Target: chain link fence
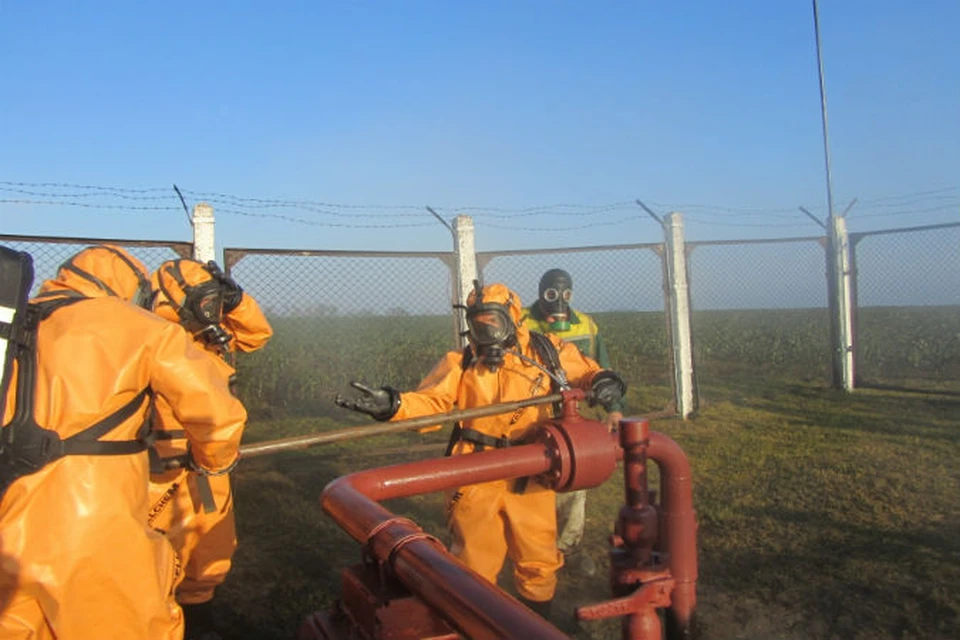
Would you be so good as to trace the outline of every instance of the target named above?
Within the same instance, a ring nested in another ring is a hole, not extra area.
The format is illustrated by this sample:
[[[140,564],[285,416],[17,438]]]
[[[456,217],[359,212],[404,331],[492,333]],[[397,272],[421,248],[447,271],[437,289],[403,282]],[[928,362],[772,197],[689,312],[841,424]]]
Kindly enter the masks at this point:
[[[333,404],[337,392],[349,391],[349,381],[358,379],[372,386],[390,385],[402,389],[413,389],[445,352],[456,347],[452,300],[451,254],[431,253],[301,251],[225,249],[225,262],[234,278],[258,301],[271,321],[275,333],[267,348],[238,358],[239,389],[252,417],[292,415],[328,416],[342,419],[349,413]]]
[[[107,243],[122,247],[143,262],[150,273],[167,260],[191,257],[194,246],[190,242],[130,240],[83,238],[63,238],[32,236],[4,235],[0,234],[0,243],[13,249],[29,253],[33,257],[35,276],[31,295],[35,295],[44,280],[55,276],[59,266],[76,253],[91,245]]]
[[[830,383],[830,345],[825,253],[822,238],[810,237],[769,241],[741,242],[706,242],[688,243],[695,371],[702,396],[709,397],[712,387],[742,384],[744,393],[759,379],[773,377]]]
[[[947,391],[960,394],[960,224],[882,232],[851,234],[856,278],[856,313],[855,320],[857,385],[923,390]]]
[[[348,418],[332,401],[353,380],[413,389],[445,352],[458,347],[453,310],[454,262],[453,253],[225,249],[224,263],[241,285],[261,303],[276,332],[267,349],[239,357],[240,391],[253,419],[291,415]],[[733,387],[743,394],[755,393],[757,381],[775,379],[830,385],[830,320],[827,305],[825,238],[808,237],[773,240],[687,243],[696,378],[704,398]],[[960,392],[960,224],[850,235],[856,280],[856,335],[858,384]],[[552,268],[566,269],[575,279],[573,307],[593,315],[603,333],[614,368],[625,376],[631,387],[628,410],[633,413],[653,413],[669,405],[673,397],[672,349],[664,309],[663,244],[650,244],[476,253],[484,283],[505,282],[528,306],[536,300],[540,275]],[[33,255],[37,274],[34,291],[64,260],[89,244],[108,241],[127,248],[152,270],[165,260],[191,255],[192,243],[0,235],[0,243]]]
[[[638,244],[598,247],[499,252],[477,252],[478,266],[482,271],[484,283],[502,282],[516,292],[527,307],[536,302],[540,278],[548,269],[559,268],[570,273],[574,282],[572,306],[589,314],[595,319],[608,348],[612,368],[623,375],[631,388],[627,410],[631,413],[648,413],[661,410],[672,401],[671,352],[664,309],[664,290],[662,258],[663,244]]]

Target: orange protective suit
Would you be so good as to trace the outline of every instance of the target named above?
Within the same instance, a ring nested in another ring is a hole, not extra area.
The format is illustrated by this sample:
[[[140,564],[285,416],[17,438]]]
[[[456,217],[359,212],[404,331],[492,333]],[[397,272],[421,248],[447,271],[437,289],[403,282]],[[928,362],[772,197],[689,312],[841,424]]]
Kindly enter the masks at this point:
[[[181,558],[184,568],[184,579],[176,591],[179,604],[190,605],[211,601],[216,587],[225,580],[237,544],[230,479],[229,475],[202,477],[181,468],[151,474],[150,490],[151,508],[148,521],[151,527],[166,534]],[[230,358],[235,350],[247,352],[262,348],[272,336],[272,329],[254,298],[243,292],[239,305],[222,316],[222,325],[231,339],[219,347],[209,345],[197,335],[194,342],[202,348],[223,381],[233,380],[235,369],[223,359]],[[172,322],[183,323],[184,290],[171,274],[175,265],[187,286],[198,286],[211,281],[211,275],[203,263],[191,260],[180,260],[165,263],[150,277],[158,293],[154,312]],[[159,400],[155,405],[154,426],[157,438],[154,446],[157,458],[164,460],[180,458],[187,453],[187,441],[183,436],[183,428],[168,403]],[[208,482],[213,511],[205,509],[201,492]]]
[[[519,594],[532,602],[546,602],[553,598],[557,582],[556,573],[563,563],[556,541],[555,492],[531,480],[521,490],[515,481],[498,481],[461,487],[447,497],[448,525],[452,535],[451,551],[464,563],[494,583],[507,555],[514,565],[514,580]],[[462,351],[449,351],[414,391],[400,394],[400,407],[390,420],[399,420],[525,399],[551,393],[550,379],[541,369],[526,363],[508,350],[500,367],[494,372],[484,365],[473,364],[464,369]],[[550,418],[550,407],[544,406],[523,408],[511,414],[483,417],[463,422],[463,427],[496,438],[505,437],[513,441],[524,435],[532,425]],[[530,333],[520,322],[522,311],[519,297],[503,285],[495,284],[483,288],[483,301],[507,304],[513,322],[517,324],[515,350],[532,359],[542,362],[530,343]],[[575,346],[551,337],[571,386],[589,389],[595,374],[601,370],[598,364],[580,353]],[[479,449],[477,445],[461,440],[452,449],[453,455],[467,454]]]
[[[14,481],[0,501],[0,639],[49,638],[179,639],[183,632],[182,615],[172,593],[181,573],[177,556],[166,538],[146,526],[148,506],[148,453],[144,451],[122,455],[68,455]],[[182,329],[126,302],[142,291],[147,278],[143,265],[120,248],[99,246],[83,250],[60,268],[55,279],[44,282],[37,299],[83,298],[56,311],[39,325],[34,410],[36,423],[66,438],[114,412],[146,388],[170,404],[185,430],[198,465],[215,472],[234,463],[246,414],[210,361]],[[135,440],[148,415],[146,403],[101,439],[105,441]],[[12,419],[16,394],[9,393],[4,409],[4,425]]]

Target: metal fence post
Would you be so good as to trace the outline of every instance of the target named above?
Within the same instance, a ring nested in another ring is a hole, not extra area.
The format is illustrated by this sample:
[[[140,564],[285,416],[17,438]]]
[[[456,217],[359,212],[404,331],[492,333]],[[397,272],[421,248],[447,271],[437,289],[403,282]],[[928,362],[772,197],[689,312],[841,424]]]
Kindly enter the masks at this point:
[[[831,319],[831,336],[833,387],[847,391],[853,390],[855,385],[853,327],[854,302],[852,296],[854,289],[849,240],[844,217],[832,216],[828,239],[828,290]]]
[[[194,206],[191,219],[194,235],[194,260],[205,262],[216,259],[214,242],[215,238],[214,219],[214,214],[212,206],[206,203],[199,203]]]
[[[675,382],[674,389],[677,412],[684,420],[694,411],[695,401],[694,394],[692,338],[691,334],[690,297],[687,275],[686,255],[682,216],[674,211],[666,217],[664,227],[667,255],[667,278],[669,293],[669,321],[671,325],[672,346]]]
[[[475,246],[475,229],[473,220],[470,216],[460,215],[454,219],[453,228],[456,271],[454,275],[453,294],[455,304],[466,305],[467,298],[473,287],[473,282],[478,276]],[[461,348],[467,346],[467,340],[464,334],[466,330],[466,318],[463,310],[457,309],[454,315],[455,321],[455,343]]]

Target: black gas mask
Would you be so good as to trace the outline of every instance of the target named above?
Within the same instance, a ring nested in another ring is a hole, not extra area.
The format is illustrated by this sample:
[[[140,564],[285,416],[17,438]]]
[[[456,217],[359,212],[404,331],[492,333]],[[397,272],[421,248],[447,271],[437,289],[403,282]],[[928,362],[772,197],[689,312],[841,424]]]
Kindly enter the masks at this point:
[[[467,336],[479,362],[495,372],[503,363],[506,349],[516,344],[516,328],[508,306],[497,302],[484,303],[482,298],[483,292],[479,280],[475,280],[475,300],[470,306],[455,305],[466,310],[467,331],[463,334]]]
[[[223,347],[233,338],[221,325],[223,315],[225,311],[225,299],[227,292],[224,283],[225,277],[215,262],[211,261],[204,268],[213,277],[197,285],[188,285],[180,269],[181,261],[177,260],[166,270],[183,290],[185,296],[182,303],[176,310],[183,327],[207,344],[214,347]],[[168,300],[174,301],[173,296],[164,288],[162,279],[159,279],[160,286]]]
[[[565,331],[570,329],[570,303],[572,299],[572,278],[568,272],[560,269],[553,269],[548,271],[542,276],[539,286],[539,298],[538,303],[543,316],[548,320],[550,331]]]

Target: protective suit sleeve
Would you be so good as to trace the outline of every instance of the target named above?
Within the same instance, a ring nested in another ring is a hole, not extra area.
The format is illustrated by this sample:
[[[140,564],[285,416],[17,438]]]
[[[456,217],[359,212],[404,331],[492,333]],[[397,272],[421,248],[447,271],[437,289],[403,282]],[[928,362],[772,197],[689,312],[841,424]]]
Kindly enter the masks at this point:
[[[415,391],[402,393],[400,397],[400,405],[398,410],[390,420],[395,421],[439,413],[447,413],[454,410],[461,378],[463,373],[462,363],[463,353],[459,351],[450,351],[441,359],[421,382]],[[422,433],[438,430],[443,425],[437,425],[417,430]]]
[[[597,361],[602,369],[612,370],[612,368],[605,341],[603,339],[602,334],[598,331],[595,336],[595,341],[597,353]],[[615,413],[623,413],[625,409],[625,401],[621,399],[610,405],[610,412]]]
[[[246,412],[240,401],[230,393],[227,378],[209,355],[196,347],[187,333],[178,325],[170,323],[164,328],[156,345],[150,383],[152,389],[167,400],[177,421],[183,426],[190,444],[193,458],[200,467],[212,472],[222,471],[235,462],[246,418]]]
[[[588,390],[590,389],[593,376],[602,369],[596,361],[582,354],[576,345],[561,340],[549,334],[549,337],[557,347],[561,364],[571,385]]]
[[[246,352],[252,352],[264,347],[273,334],[272,328],[255,299],[244,291],[238,306],[224,316],[223,323],[225,330],[234,335],[234,343],[239,351]]]
[[[611,365],[606,344],[601,333],[597,331],[594,336],[596,348],[596,361],[603,369],[610,369]]]
[[[586,314],[581,314],[581,318],[586,318],[589,322],[589,328],[593,338],[595,355],[595,359],[602,369],[611,370],[612,368],[608,351],[603,335],[594,319]],[[610,405],[610,412],[615,413],[622,413],[624,409],[624,402],[622,399],[615,402]]]

